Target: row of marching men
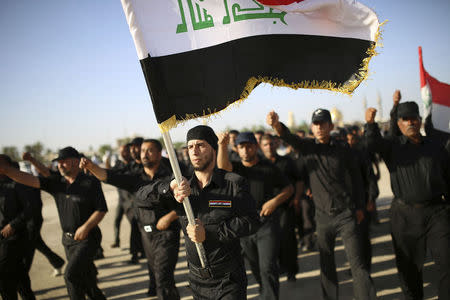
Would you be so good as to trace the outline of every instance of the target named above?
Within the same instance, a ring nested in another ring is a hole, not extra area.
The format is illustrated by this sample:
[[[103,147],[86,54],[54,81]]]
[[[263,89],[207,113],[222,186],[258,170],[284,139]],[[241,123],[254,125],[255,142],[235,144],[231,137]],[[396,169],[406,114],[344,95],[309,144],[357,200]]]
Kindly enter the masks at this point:
[[[292,133],[279,120],[275,111],[267,114],[267,122],[279,137],[293,148],[293,154],[301,158],[301,171],[293,169],[294,162],[276,154],[275,138],[265,134],[259,143],[253,133],[239,133],[234,140],[239,160],[229,153],[230,133],[216,135],[209,126],[197,126],[188,131],[186,141],[191,170],[179,184],[173,179],[167,159],[162,158],[162,145],[155,139],[143,140],[140,146],[140,159],[117,168],[105,169],[84,158],[72,147],[62,148],[57,159],[59,176],[37,177],[18,171],[3,156],[0,160],[0,174],[23,184],[48,191],[55,197],[63,233],[63,243],[68,261],[64,276],[70,299],[105,299],[96,284],[93,260],[100,238],[98,225],[107,210],[99,180],[116,186],[135,195],[133,205],[143,247],[148,263],[152,291],[161,299],[180,299],[173,276],[178,255],[180,227],[184,232],[191,289],[195,299],[245,299],[247,282],[244,263],[244,256],[257,282],[263,299],[279,299],[279,273],[284,272],[294,281],[297,271],[295,232],[295,213],[302,199],[305,177],[315,206],[314,222],[308,213],[302,213],[305,235],[315,222],[317,238],[316,244],[320,254],[320,282],[323,299],[338,299],[338,287],[334,251],[336,235],[341,235],[353,277],[355,299],[376,299],[376,292],[370,273],[370,242],[368,232],[368,212],[374,211],[374,201],[378,192],[369,156],[354,143],[357,134],[349,132],[349,144],[331,136],[333,125],[329,111],[317,108],[312,115],[311,129],[314,138],[302,138]],[[400,133],[382,137],[375,121],[375,109],[367,109],[364,146],[382,156],[391,174],[392,189],[395,197],[392,206],[392,234],[402,290],[409,300],[423,297],[421,271],[425,254],[425,244],[429,244],[439,272],[439,298],[448,300],[449,274],[449,156],[448,146],[420,134],[420,118],[417,105],[413,101],[396,105],[394,125]],[[11,215],[2,215],[1,261],[9,261],[8,270],[12,270],[13,258],[9,249],[20,249],[21,245],[3,231]],[[12,276],[6,279],[1,266],[1,292],[4,299],[15,299],[12,290],[22,281],[18,276],[16,286]],[[196,221],[190,225],[181,204],[187,196],[190,200]],[[199,260],[196,243],[204,243],[205,262]],[[25,212],[27,204],[23,203],[21,211],[18,205],[11,211]],[[6,203],[19,203],[6,195]],[[93,176],[88,176],[82,170],[89,171]]]

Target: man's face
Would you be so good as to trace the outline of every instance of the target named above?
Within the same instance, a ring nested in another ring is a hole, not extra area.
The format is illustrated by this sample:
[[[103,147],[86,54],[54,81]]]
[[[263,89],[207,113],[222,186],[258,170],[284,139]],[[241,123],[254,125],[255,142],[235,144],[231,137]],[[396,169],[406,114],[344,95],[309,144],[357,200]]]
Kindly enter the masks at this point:
[[[215,164],[215,160],[216,152],[209,143],[204,140],[190,140],[187,145],[190,159],[191,162],[195,171],[204,171],[213,164]]]
[[[297,134],[297,136],[301,137],[299,138],[304,138],[305,136],[305,132],[303,131],[299,131],[295,134]]]
[[[124,161],[128,162],[132,160],[132,158],[130,152],[130,148],[128,146],[124,145],[122,145],[119,150],[120,154],[120,155]]]
[[[230,144],[232,148],[233,147],[235,146],[235,141],[237,136],[238,135],[234,133],[230,133],[229,136],[229,146]]]
[[[73,175],[78,171],[79,167],[79,158],[65,158],[67,159],[58,160],[58,169],[61,175],[64,176],[71,176]]]
[[[135,160],[136,160],[140,161],[141,149],[141,145],[137,144],[133,144],[130,149],[130,153],[132,158]]]
[[[330,133],[334,127],[334,125],[327,121],[316,121],[311,124],[311,129],[315,138],[320,141],[328,139],[330,137]]]
[[[409,138],[411,137],[415,137],[419,135],[420,135],[421,119],[416,117],[406,117],[404,118],[399,118],[397,122],[399,128],[403,135],[404,135]]]
[[[238,145],[237,146],[238,153],[241,159],[242,160],[246,162],[251,162],[255,160],[256,158],[257,153],[258,145],[251,143],[246,142]]]
[[[354,147],[357,143],[357,139],[355,134],[347,134],[347,141],[350,147]]]
[[[260,133],[254,133],[255,138],[259,145],[261,142],[262,134]]]
[[[140,158],[141,162],[144,167],[151,168],[155,166],[160,162],[161,158],[161,153],[155,144],[151,142],[146,142],[141,145],[141,149]]]
[[[275,141],[272,139],[265,139],[267,138],[263,139],[262,138],[260,146],[262,151],[266,158],[271,158],[275,156],[276,154],[276,148]]]

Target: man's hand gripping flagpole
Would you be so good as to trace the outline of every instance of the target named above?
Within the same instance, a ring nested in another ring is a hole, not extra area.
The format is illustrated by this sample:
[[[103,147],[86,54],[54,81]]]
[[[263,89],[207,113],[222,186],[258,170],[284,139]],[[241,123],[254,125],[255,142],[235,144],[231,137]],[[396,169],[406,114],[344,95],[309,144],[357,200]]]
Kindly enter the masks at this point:
[[[168,131],[161,133],[163,138],[166,150],[167,151],[175,179],[178,185],[180,185],[182,181],[182,176],[178,161],[173,146],[171,137]],[[195,220],[191,205],[188,197],[186,197],[183,202],[184,209],[190,225],[195,225]],[[207,264],[206,254],[202,243],[195,242],[196,247],[202,267],[205,268]]]

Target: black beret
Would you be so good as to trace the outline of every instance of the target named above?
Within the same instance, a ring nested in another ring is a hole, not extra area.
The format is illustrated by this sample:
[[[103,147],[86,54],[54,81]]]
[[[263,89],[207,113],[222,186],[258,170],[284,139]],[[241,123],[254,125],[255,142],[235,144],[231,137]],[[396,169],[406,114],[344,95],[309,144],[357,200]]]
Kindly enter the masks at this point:
[[[404,102],[399,104],[397,110],[397,117],[400,118],[404,118],[411,117],[418,118],[420,117],[419,110],[418,106],[416,102],[408,101],[410,102]]]
[[[218,138],[211,127],[203,125],[199,125],[197,126],[192,128],[188,131],[187,135],[186,142],[189,142],[191,140],[204,140],[208,142],[214,150],[218,151]]]

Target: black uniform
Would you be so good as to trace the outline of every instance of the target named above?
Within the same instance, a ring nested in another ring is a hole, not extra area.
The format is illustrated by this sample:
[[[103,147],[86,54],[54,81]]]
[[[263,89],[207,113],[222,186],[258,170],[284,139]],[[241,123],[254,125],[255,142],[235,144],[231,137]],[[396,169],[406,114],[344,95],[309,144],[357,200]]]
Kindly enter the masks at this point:
[[[407,299],[423,299],[423,291],[422,269],[427,245],[430,250],[439,272],[439,299],[450,299],[450,226],[449,222],[450,216],[449,190],[450,178],[450,160],[448,151],[443,148],[442,142],[437,142],[427,137],[422,137],[422,142],[418,144],[412,144],[406,136],[392,136],[382,139],[377,123],[366,124],[366,132],[370,149],[380,153],[390,171],[391,185],[394,197],[391,207],[391,232],[402,289]]]
[[[295,210],[288,206],[294,197],[294,193],[290,198],[279,207],[280,213],[280,227],[281,231],[280,240],[280,252],[279,256],[280,262],[280,267],[282,271],[287,272],[288,278],[294,277],[298,271],[297,256],[297,240],[295,230],[295,223],[296,221]],[[274,164],[287,178],[291,184],[295,187],[296,182],[300,180],[300,175],[295,163],[289,156],[282,156],[276,155]]]
[[[179,294],[175,285],[174,272],[178,257],[180,233],[180,226],[178,221],[174,221],[167,230],[159,231],[156,227],[158,220],[165,215],[175,209],[175,202],[168,199],[161,201],[161,197],[158,194],[152,193],[155,183],[167,177],[171,177],[171,172],[161,165],[152,179],[142,171],[141,174],[121,174],[112,170],[107,170],[107,183],[114,185],[131,193],[135,193],[135,205],[138,225],[141,234],[143,247],[147,258],[151,280],[150,287],[152,290],[156,285],[156,292],[159,299],[164,299],[171,300],[180,298]]]
[[[92,299],[106,299],[97,286],[96,279],[96,271],[93,261],[94,256],[100,245],[101,235],[100,230],[97,226],[92,229],[86,239],[81,241],[77,241],[73,240],[76,230],[86,222],[95,211],[107,212],[107,207],[100,183],[96,178],[84,174],[80,172],[73,183],[69,184],[64,177],[58,177],[54,176],[46,178],[39,177],[40,187],[52,195],[55,200],[63,233],[62,240],[68,262],[65,271],[64,277],[69,295],[70,299],[85,299],[86,294]]]
[[[329,144],[321,144],[312,139],[303,139],[290,133],[288,128],[282,124],[283,128],[281,138],[302,154],[309,179],[316,211],[317,235],[317,242],[320,254],[322,296],[327,299],[338,299],[338,284],[334,254],[335,240],[337,234],[341,235],[344,242],[346,254],[350,264],[354,281],[355,298],[360,299],[376,299],[374,286],[365,265],[358,237],[354,213],[354,209],[364,209],[365,202],[361,174],[352,152],[348,145],[340,143],[332,139]]]
[[[246,299],[247,280],[239,242],[239,239],[255,232],[259,228],[259,223],[255,208],[255,203],[249,192],[249,187],[247,181],[239,175],[219,169],[214,169],[210,183],[200,190],[197,179],[194,173],[189,180],[191,189],[190,201],[195,218],[200,219],[204,226],[206,234],[206,238],[203,244],[206,253],[207,267],[202,269],[196,249],[195,243],[191,241],[186,231],[188,220],[181,206],[177,211],[185,238],[186,251],[189,270],[189,283],[194,295],[194,299],[209,299],[213,300],[224,299],[234,300],[241,299]],[[169,188],[170,182],[166,182],[158,187],[159,193],[167,195],[174,201]]]
[[[278,260],[280,248],[280,211],[278,208],[269,216],[261,218],[262,225],[256,233],[241,239],[241,243],[245,257],[249,263],[253,274],[261,289],[261,299],[278,299],[279,295],[279,269]],[[237,163],[232,163],[234,172],[242,176],[248,180],[250,187],[250,192],[256,202],[256,206],[258,215],[264,203],[276,196],[281,190],[290,184],[285,175],[273,164],[266,160],[259,160],[257,164],[251,167],[245,167],[241,162]]]
[[[303,192],[301,196],[300,203],[300,215],[296,217],[296,224],[298,231],[300,240],[302,241],[303,247],[306,251],[312,251],[314,248],[314,233],[316,228],[314,219],[315,211],[314,203],[311,197],[306,193],[309,188],[309,180],[305,165],[304,159],[302,157],[298,152],[293,151],[293,152],[290,156],[294,161],[300,177],[300,180],[303,184]]]
[[[132,205],[132,194],[125,190],[118,188],[118,204],[116,208],[116,212],[114,220],[114,240],[116,245],[120,245],[120,226],[124,213],[130,221],[130,225],[132,224],[132,220],[129,219],[127,213]],[[117,171],[121,170],[126,171],[126,165],[123,161],[118,160],[116,164],[112,169]]]
[[[18,288],[19,293],[23,299],[35,299],[34,294],[31,288],[30,280],[28,274],[31,267],[37,243],[40,237],[40,229],[41,229],[43,220],[41,211],[42,209],[42,202],[40,193],[39,189],[28,187],[24,187],[25,191],[26,189],[29,204],[32,210],[32,218],[28,220],[26,225],[27,231],[27,247],[25,247],[24,259],[23,259],[26,275],[20,282]]]
[[[0,294],[4,300],[17,299],[18,283],[26,278],[29,284],[29,278],[24,266],[24,262],[25,250],[27,246],[27,236],[26,225],[27,221],[31,219],[32,215],[32,211],[29,201],[29,196],[25,187],[8,179],[0,180],[0,230],[9,224],[14,230],[14,234],[6,239],[0,233]],[[32,294],[24,299],[34,299],[34,295]]]
[[[373,171],[371,158],[364,146],[360,143],[354,147],[355,158],[357,158],[358,164],[360,168],[363,181],[365,205],[367,208],[367,203],[371,202],[375,203],[375,201],[379,194],[377,179]],[[358,227],[361,238],[361,247],[366,267],[370,273],[371,267],[372,253],[372,249],[370,239],[370,227],[372,215],[364,208],[364,219],[357,225]]]
[[[130,242],[130,252],[132,255],[132,261],[137,259],[139,252],[144,252],[143,248],[142,241],[136,216],[135,199],[134,195],[122,195],[129,197],[125,207],[125,213],[131,225]],[[116,171],[121,174],[126,174],[141,175],[143,171],[143,167],[142,164],[138,164],[134,160],[126,165],[121,169]]]

